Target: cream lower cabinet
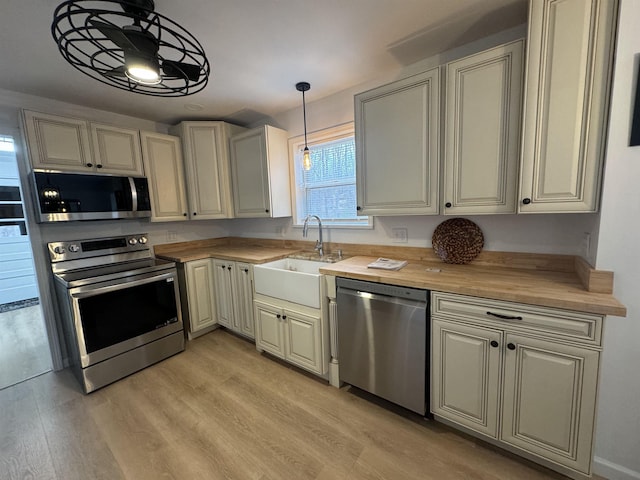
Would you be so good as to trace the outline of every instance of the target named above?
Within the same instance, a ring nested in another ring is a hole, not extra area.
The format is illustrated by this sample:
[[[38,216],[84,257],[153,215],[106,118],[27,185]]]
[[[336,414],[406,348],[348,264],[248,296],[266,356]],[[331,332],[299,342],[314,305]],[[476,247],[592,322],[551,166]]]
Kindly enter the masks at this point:
[[[477,434],[501,446],[574,478],[585,478],[591,474],[591,469],[602,317],[559,310],[433,292],[432,297],[432,348],[431,411],[437,418]]]
[[[314,309],[267,297],[254,301],[256,325],[256,346],[259,351],[264,351],[304,369],[320,375],[325,375],[327,358],[324,338],[322,312],[318,309]]]
[[[529,2],[529,26],[527,44],[527,68],[525,94],[519,213],[597,212],[606,140],[608,107],[618,2],[614,0],[536,0]]]
[[[213,261],[209,258],[187,262],[178,270],[183,284],[186,288],[181,288],[183,315],[186,319],[187,330],[189,338],[194,338],[209,331],[218,323],[214,293]]]
[[[213,259],[214,283],[218,320],[219,324],[235,332],[252,339],[255,337],[255,329],[253,311],[253,272],[252,265],[245,263],[217,259]]]

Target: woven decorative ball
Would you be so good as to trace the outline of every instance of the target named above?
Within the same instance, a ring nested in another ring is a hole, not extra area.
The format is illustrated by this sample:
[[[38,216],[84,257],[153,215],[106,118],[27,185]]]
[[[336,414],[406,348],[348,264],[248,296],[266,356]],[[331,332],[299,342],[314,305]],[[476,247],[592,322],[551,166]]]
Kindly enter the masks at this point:
[[[461,218],[453,218],[443,222],[436,227],[432,237],[432,244],[434,252],[446,263],[457,264],[465,264],[470,262],[476,258],[483,248],[484,242],[483,234],[479,227],[473,222],[467,219]]]

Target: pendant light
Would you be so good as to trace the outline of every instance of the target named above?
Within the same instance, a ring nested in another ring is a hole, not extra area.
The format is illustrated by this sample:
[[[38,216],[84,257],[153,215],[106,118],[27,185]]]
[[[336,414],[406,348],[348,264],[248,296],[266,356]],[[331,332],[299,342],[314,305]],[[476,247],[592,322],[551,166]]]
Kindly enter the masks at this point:
[[[296,89],[302,93],[303,103],[303,111],[304,131],[305,147],[303,151],[303,169],[306,171],[310,171],[312,164],[311,166],[310,152],[307,143],[307,136],[306,115],[305,92],[311,89],[310,83],[306,82],[300,82],[296,84]]]

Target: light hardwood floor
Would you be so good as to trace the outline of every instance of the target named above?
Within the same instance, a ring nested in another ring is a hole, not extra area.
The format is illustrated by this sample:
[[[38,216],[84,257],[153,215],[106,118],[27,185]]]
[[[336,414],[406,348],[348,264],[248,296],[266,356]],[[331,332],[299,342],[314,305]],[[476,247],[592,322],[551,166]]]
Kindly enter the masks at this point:
[[[395,412],[345,388],[338,389],[256,352],[255,346],[220,329],[188,343],[186,351],[89,395],[83,395],[71,372],[48,373],[0,392],[0,479],[129,479],[134,480],[181,479],[296,480],[363,479],[479,479],[495,480],[564,478],[420,417]]]

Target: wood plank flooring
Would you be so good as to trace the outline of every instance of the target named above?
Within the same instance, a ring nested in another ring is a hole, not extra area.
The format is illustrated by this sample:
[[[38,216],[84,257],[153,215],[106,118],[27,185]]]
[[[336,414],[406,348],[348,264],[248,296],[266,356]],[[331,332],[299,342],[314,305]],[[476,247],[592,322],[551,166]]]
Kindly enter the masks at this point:
[[[385,408],[358,391],[357,395],[347,387],[338,390],[319,380],[255,351],[255,346],[220,329],[188,343],[186,351],[89,395],[84,395],[69,371],[52,372],[0,391],[0,479],[115,480],[177,479],[300,480],[463,479],[494,480],[566,478],[491,447],[441,425],[404,412],[399,413]]]

